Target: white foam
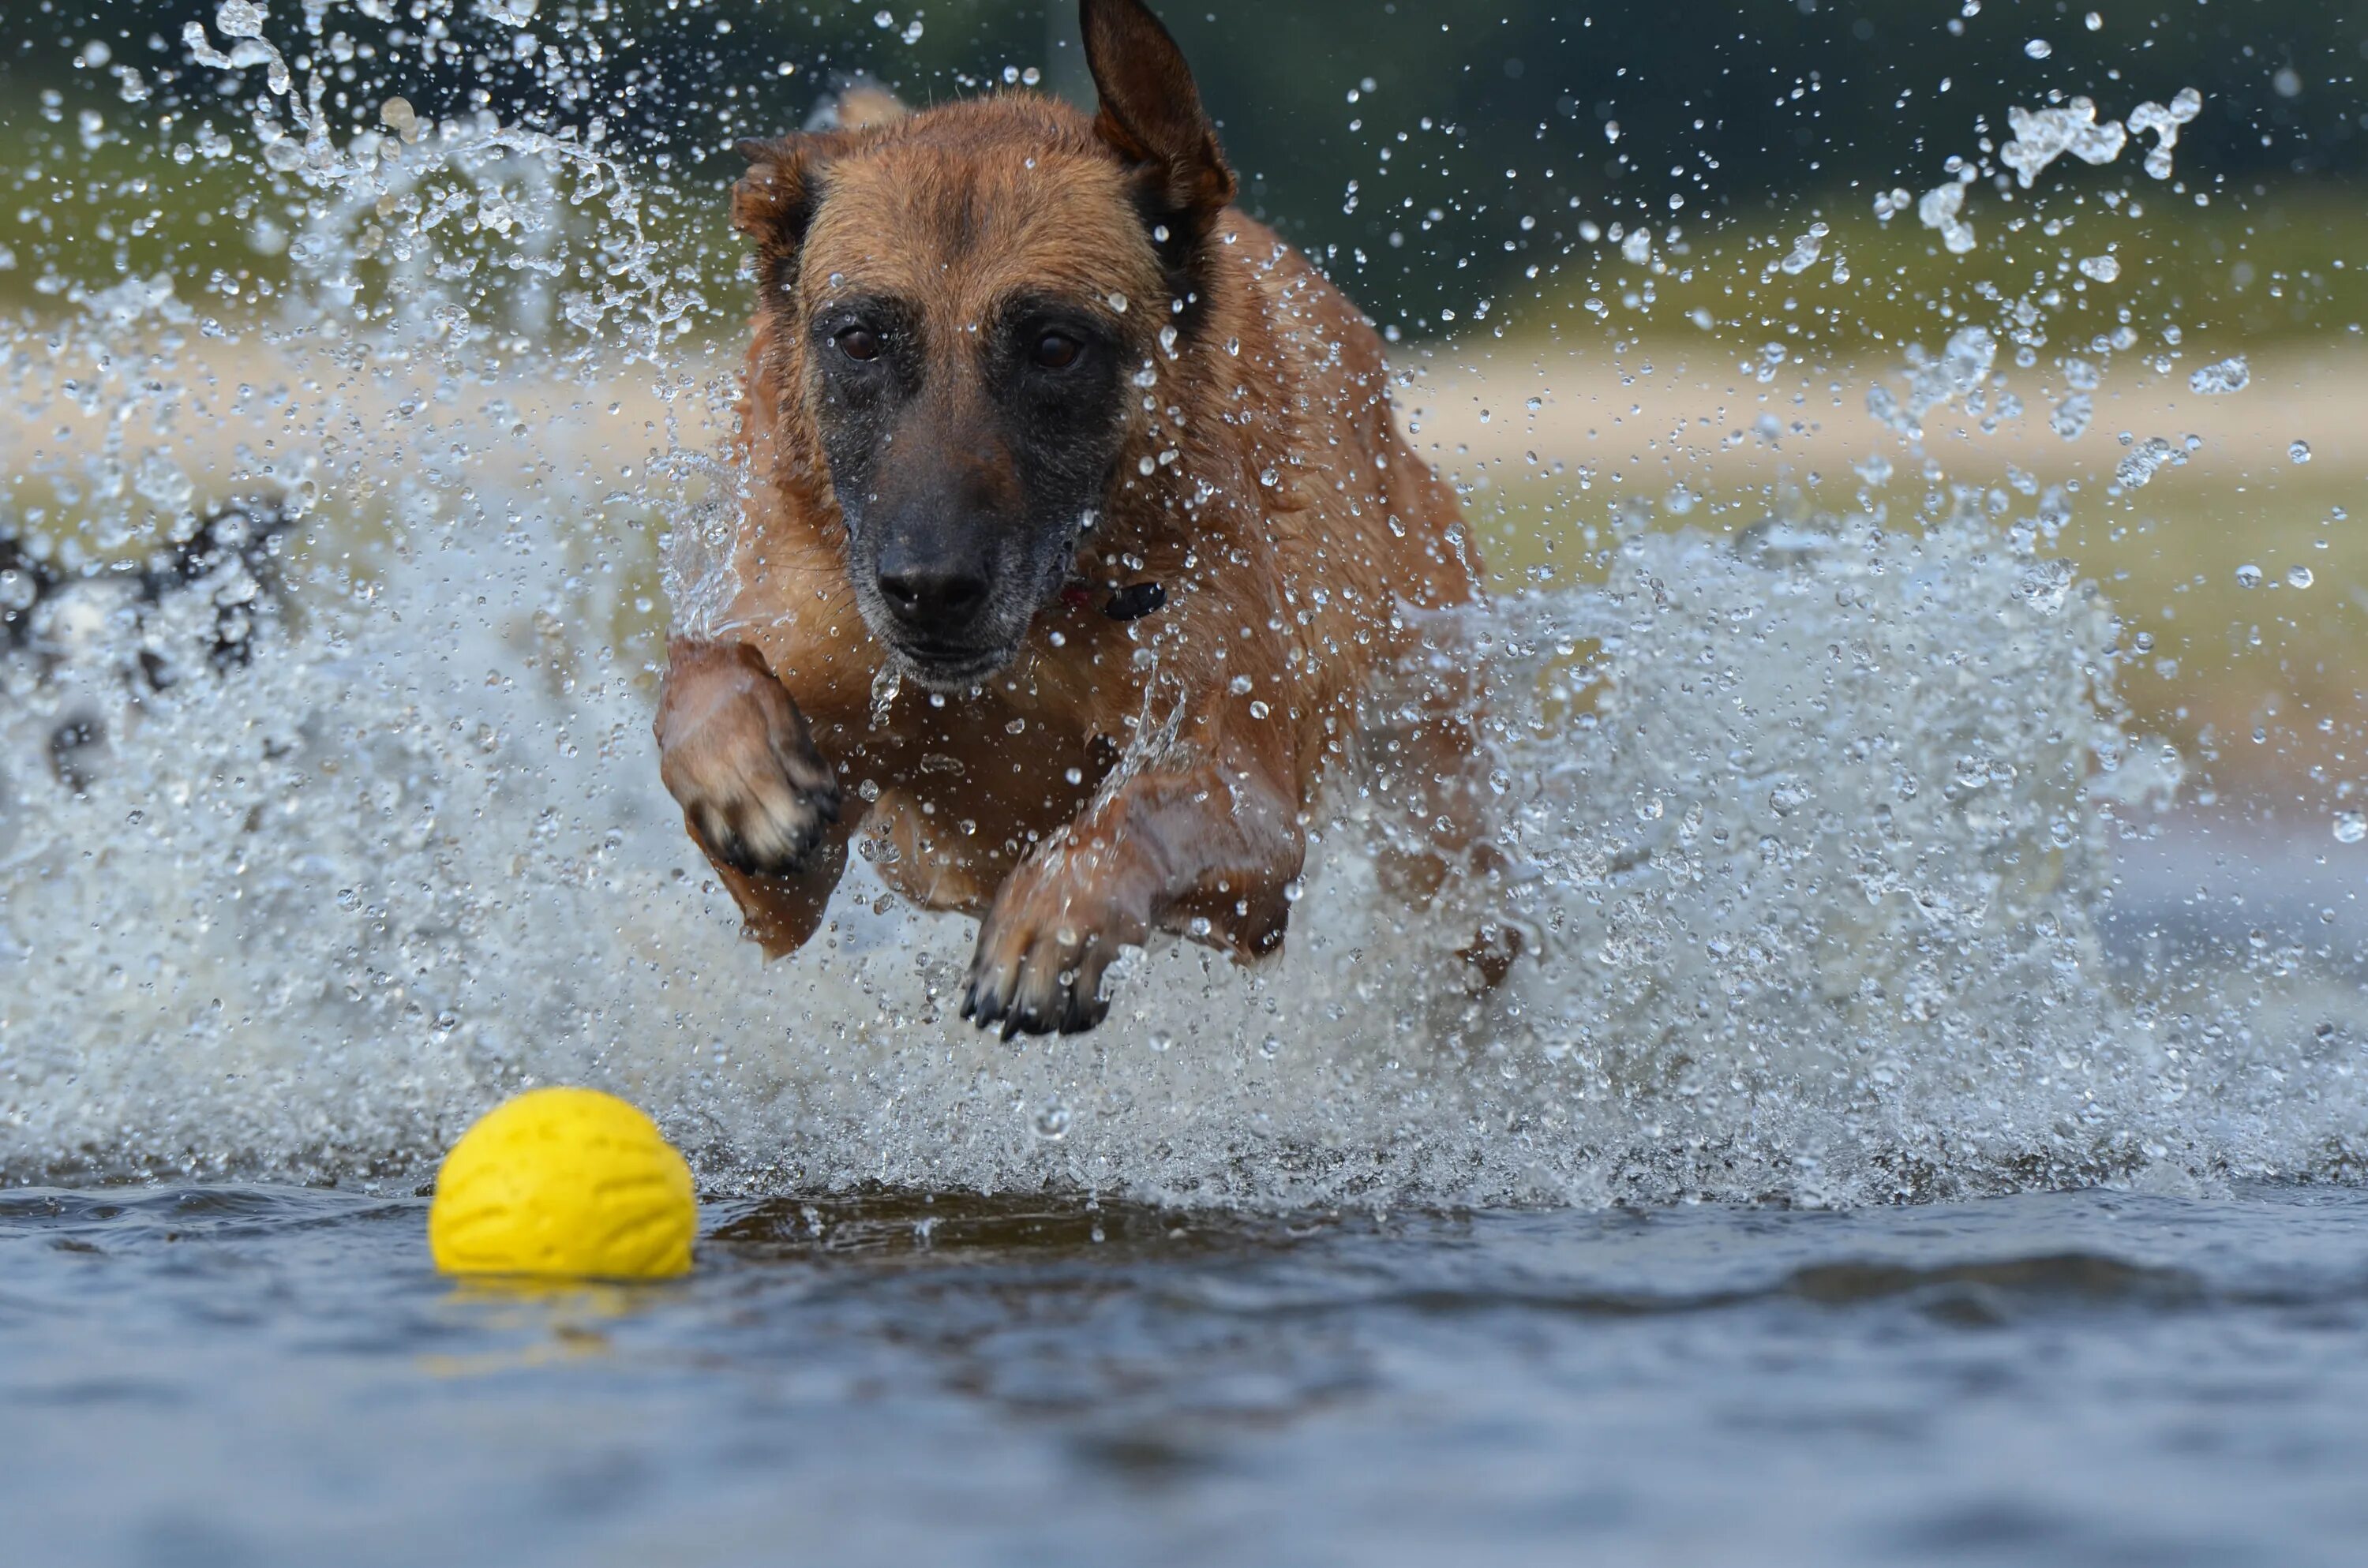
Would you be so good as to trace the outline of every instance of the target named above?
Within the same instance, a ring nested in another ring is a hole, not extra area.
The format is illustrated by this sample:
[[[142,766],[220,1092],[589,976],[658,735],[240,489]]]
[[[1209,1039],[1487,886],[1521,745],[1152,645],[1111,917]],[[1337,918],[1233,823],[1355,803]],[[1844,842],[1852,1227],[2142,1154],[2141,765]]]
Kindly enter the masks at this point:
[[[1765,1193],[1836,1200],[2242,1163],[2306,1165],[2357,1122],[2361,1091],[2329,1066],[2311,1109],[2264,1074],[2312,1075],[2280,1042],[2198,1044],[2108,975],[2096,937],[2125,743],[2111,716],[2111,620],[2100,602],[1968,518],[1918,540],[1859,524],[1727,542],[1691,533],[1630,539],[1604,587],[1504,601],[1463,628],[1494,663],[1508,839],[1525,872],[1509,893],[1472,894],[1520,922],[1531,951],[1498,997],[1466,1000],[1451,955],[1469,912],[1417,919],[1374,897],[1360,843],[1388,817],[1355,799],[1329,831],[1284,959],[1258,973],[1181,946],[1130,965],[1110,1023],[1093,1036],[1002,1045],[951,1017],[968,923],[906,914],[858,877],[825,937],[791,961],[762,967],[701,871],[653,776],[643,692],[533,631],[541,576],[531,567],[425,551],[362,611],[333,608],[241,674],[197,678],[130,710],[107,648],[48,682],[17,681],[0,741],[12,775],[0,950],[9,972],[0,1160],[14,1175],[236,1170],[349,1177],[422,1171],[468,1117],[530,1081],[598,1081],[651,1104],[720,1183],[1087,1187],[1163,1198],[1262,1204]],[[82,800],[27,767],[55,719],[96,708],[113,728],[112,756]],[[2207,1078],[2248,1087],[2260,1110],[2198,1119],[2192,1097]],[[564,554],[530,516],[510,561]],[[454,577],[495,586],[488,612],[455,612]]]

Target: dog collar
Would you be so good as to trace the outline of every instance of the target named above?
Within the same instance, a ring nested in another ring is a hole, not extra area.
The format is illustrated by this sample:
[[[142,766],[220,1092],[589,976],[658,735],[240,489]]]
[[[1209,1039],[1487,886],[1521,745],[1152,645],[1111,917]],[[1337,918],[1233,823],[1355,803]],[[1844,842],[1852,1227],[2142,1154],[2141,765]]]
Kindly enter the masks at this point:
[[[1114,621],[1130,621],[1153,614],[1166,606],[1167,595],[1163,584],[1154,580],[1127,585],[1115,590],[1102,607],[1104,615]],[[1083,608],[1090,603],[1090,593],[1085,586],[1073,585],[1063,591],[1063,600],[1072,608]]]
[[[1155,580],[1136,583],[1117,589],[1104,606],[1104,615],[1116,621],[1130,621],[1151,614],[1165,607],[1167,595],[1163,585]]]

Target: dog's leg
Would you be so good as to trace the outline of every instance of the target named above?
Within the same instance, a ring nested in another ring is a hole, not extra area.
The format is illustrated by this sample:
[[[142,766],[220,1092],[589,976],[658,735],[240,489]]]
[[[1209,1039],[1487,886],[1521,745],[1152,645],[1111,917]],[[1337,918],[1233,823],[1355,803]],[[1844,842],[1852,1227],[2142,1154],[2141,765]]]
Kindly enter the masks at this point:
[[[802,948],[819,927],[831,897],[844,872],[850,835],[847,824],[828,824],[802,869],[782,875],[760,875],[743,871],[722,860],[693,827],[691,835],[707,856],[744,916],[746,937],[759,944],[767,960],[782,957]]]
[[[1385,842],[1376,855],[1376,870],[1384,892],[1411,909],[1430,910],[1451,885],[1477,881],[1485,891],[1497,884],[1506,863],[1490,833],[1490,810],[1483,791],[1486,753],[1479,745],[1474,716],[1458,709],[1429,712],[1415,728],[1397,736],[1400,750],[1392,757],[1393,784],[1413,821],[1411,840]],[[1471,941],[1458,951],[1480,986],[1493,987],[1501,982],[1522,949],[1520,933],[1483,903],[1476,910],[1463,905],[1478,918]]]
[[[1276,780],[1288,774],[1253,759],[1238,745],[1196,759],[1176,757],[1131,775],[1011,872],[982,925],[963,1013],[983,1026],[1001,1024],[1004,1033],[1076,1032],[1099,1024],[1109,1009],[1100,991],[1103,974],[1121,946],[1142,943],[1155,927],[1183,930],[1199,938],[1221,940],[1246,956],[1269,951],[1281,940],[1289,906],[1288,887],[1300,873],[1305,850],[1295,801]]]
[[[1484,735],[1485,707],[1480,666],[1467,644],[1450,628],[1449,638],[1417,665],[1419,685],[1385,727],[1374,771],[1383,793],[1396,801],[1398,824],[1377,847],[1376,870],[1384,892],[1411,909],[1429,910],[1451,886],[1478,881],[1485,891],[1499,881],[1507,862],[1494,840],[1486,779],[1489,754]],[[1463,907],[1478,920],[1473,939],[1459,952],[1481,984],[1492,987],[1502,980],[1522,948],[1521,934],[1485,903],[1475,899]]]
[[[1413,726],[1389,732],[1389,749],[1372,771],[1381,794],[1397,803],[1390,832],[1376,852],[1376,867],[1385,892],[1415,909],[1428,908],[1452,879],[1486,862],[1488,853],[1470,722],[1460,716],[1427,712]]]
[[[814,747],[803,714],[757,652],[749,645],[680,639],[672,642],[655,722],[663,781],[685,811],[686,827],[723,876],[769,957],[793,949],[811,935],[845,865],[846,837],[835,770]]]

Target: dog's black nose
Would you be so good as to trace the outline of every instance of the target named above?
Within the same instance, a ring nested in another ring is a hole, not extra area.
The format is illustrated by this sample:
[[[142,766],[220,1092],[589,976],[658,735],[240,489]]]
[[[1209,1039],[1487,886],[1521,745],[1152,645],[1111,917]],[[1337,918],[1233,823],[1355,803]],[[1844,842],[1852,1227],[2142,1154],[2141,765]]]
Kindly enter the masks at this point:
[[[882,594],[899,619],[918,628],[965,619],[984,603],[989,586],[984,575],[957,566],[916,565],[882,570],[877,579]]]

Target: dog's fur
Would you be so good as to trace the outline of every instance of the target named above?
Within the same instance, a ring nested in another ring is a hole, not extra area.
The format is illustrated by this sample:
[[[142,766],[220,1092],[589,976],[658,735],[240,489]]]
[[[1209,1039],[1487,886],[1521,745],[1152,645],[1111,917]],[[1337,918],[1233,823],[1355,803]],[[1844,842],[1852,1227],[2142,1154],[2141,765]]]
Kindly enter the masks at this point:
[[[964,1013],[1009,1032],[1084,1029],[1103,1017],[1102,973],[1119,949],[1164,927],[1254,956],[1280,944],[1318,782],[1351,745],[1369,677],[1412,645],[1411,614],[1471,601],[1479,573],[1452,495],[1393,428],[1381,348],[1371,324],[1301,256],[1229,204],[1236,188],[1179,51],[1140,0],[1083,0],[1099,116],[1021,92],[888,119],[873,105],[837,128],[744,146],[753,166],[734,191],[734,222],[755,241],[759,289],[741,433],[752,486],[734,547],[738,586],[717,638],[673,643],[656,723],[664,779],[769,955],[795,949],[814,933],[857,830],[884,879],[917,903],[983,916]],[[1394,886],[1418,900],[1473,853],[1469,720],[1444,691],[1389,758],[1435,841],[1393,866]]]

